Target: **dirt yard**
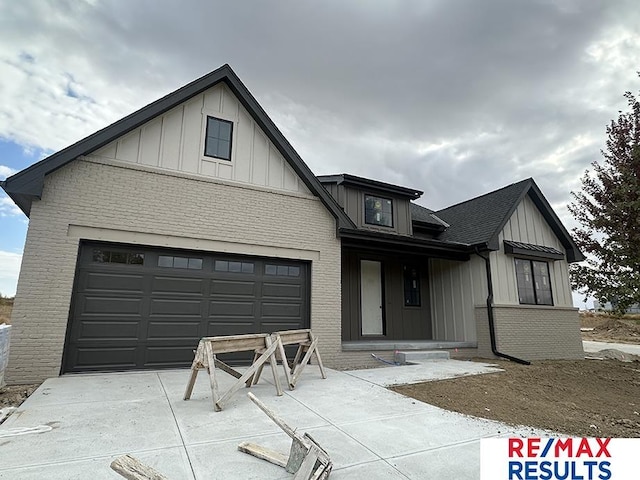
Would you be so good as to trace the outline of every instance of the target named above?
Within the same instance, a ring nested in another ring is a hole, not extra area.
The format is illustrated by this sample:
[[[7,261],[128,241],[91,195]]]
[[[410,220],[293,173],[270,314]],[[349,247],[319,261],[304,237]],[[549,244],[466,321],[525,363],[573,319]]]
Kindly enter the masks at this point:
[[[394,387],[395,391],[424,402],[469,415],[501,421],[513,425],[523,425],[541,428],[568,435],[611,437],[640,437],[640,362],[625,363],[614,360],[578,360],[574,361],[542,361],[526,366],[506,361],[494,361],[504,372],[440,381]]]
[[[583,340],[588,340],[621,343],[625,343],[640,344],[640,315],[626,315],[623,317],[614,317],[602,314],[584,313],[580,313],[581,325],[583,329],[582,336]],[[586,331],[583,330],[592,328],[594,330]]]
[[[608,352],[604,357],[609,359],[594,359],[571,361],[544,361],[525,366],[506,361],[490,361],[506,371],[500,373],[394,387],[395,391],[422,401],[447,409],[470,415],[496,420],[515,425],[524,425],[546,429],[567,435],[617,437],[640,437],[640,362],[637,357],[627,355],[623,356],[634,361],[626,363],[609,358],[621,357],[618,352]],[[584,340],[640,344],[640,316],[627,315],[621,318],[591,313],[581,313],[581,328],[594,328],[581,334]]]
[[[7,323],[5,324],[10,324],[10,318],[13,305],[13,299],[8,299],[0,297],[0,324]]]

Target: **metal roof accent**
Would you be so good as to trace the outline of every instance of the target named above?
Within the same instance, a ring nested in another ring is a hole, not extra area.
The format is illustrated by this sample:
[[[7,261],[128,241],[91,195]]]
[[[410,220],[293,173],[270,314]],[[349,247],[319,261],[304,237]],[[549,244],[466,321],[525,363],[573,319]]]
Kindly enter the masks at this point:
[[[506,254],[523,255],[533,256],[542,258],[553,259],[564,259],[565,257],[564,253],[552,247],[545,246],[525,243],[508,240],[503,240],[504,248]]]

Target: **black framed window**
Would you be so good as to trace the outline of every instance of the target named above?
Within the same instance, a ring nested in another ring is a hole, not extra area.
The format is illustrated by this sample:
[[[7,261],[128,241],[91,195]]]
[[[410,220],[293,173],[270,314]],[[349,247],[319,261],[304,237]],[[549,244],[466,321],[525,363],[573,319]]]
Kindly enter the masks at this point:
[[[546,305],[553,305],[552,292],[551,288],[548,262],[515,258],[515,263],[519,300],[519,304]]]
[[[159,255],[158,258],[158,266],[166,268],[179,268],[199,270],[203,268],[203,258],[193,258],[177,256]]]
[[[214,270],[219,272],[242,273],[246,273],[253,274],[255,268],[254,263],[248,262],[235,261],[223,260],[215,260],[214,265]]]
[[[365,224],[389,227],[393,227],[393,204],[391,199],[370,195],[365,195]]]
[[[115,251],[99,249],[94,249],[92,258],[94,262],[101,263],[116,263],[134,265],[142,265],[144,262],[144,253]]]
[[[404,266],[404,298],[405,306],[421,306],[420,289],[420,274],[418,269],[414,267]]]
[[[225,160],[231,160],[231,151],[233,122],[207,116],[205,147],[204,155]]]
[[[300,274],[300,266],[277,265],[265,264],[265,275],[289,276],[294,277],[298,277]]]

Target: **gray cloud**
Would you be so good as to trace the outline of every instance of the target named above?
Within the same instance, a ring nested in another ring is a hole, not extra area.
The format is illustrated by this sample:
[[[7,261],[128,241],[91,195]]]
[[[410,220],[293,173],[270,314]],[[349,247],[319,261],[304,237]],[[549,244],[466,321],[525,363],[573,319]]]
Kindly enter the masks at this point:
[[[7,2],[0,9],[0,74],[0,96],[11,99],[0,105],[0,136],[42,149],[59,149],[222,64],[230,63],[317,174],[345,171],[425,190],[422,203],[437,209],[529,176],[534,176],[553,205],[557,206],[566,223],[572,223],[563,207],[590,162],[599,159],[606,123],[625,105],[621,94],[640,85],[635,73],[640,67],[640,42],[636,38],[640,15],[633,1],[522,1],[504,0],[348,2],[334,1],[213,2],[208,0],[184,2],[67,2]]]

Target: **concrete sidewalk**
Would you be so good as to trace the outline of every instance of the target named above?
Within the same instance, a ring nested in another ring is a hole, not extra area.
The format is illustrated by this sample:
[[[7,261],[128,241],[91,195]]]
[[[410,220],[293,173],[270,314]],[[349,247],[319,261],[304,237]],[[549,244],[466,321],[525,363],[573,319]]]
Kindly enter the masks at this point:
[[[246,397],[246,390],[239,391],[221,413],[213,411],[208,380],[201,372],[191,400],[183,402],[182,397],[189,373],[187,369],[155,372],[73,375],[49,379],[0,427],[0,479],[122,479],[108,467],[116,456],[129,453],[163,473],[171,480],[194,479],[284,479],[293,477],[279,467],[237,451],[239,442],[251,441],[286,453],[291,440]],[[346,372],[328,370],[328,378],[322,381],[315,366],[308,366],[296,389],[278,398],[272,385],[264,380],[250,390],[300,432],[309,432],[329,453],[334,463],[331,479],[479,479],[480,438],[496,436],[541,434],[527,427],[516,428],[443,410],[390,391],[380,385],[417,381],[424,377],[447,377],[494,371],[489,365],[451,360],[414,366],[385,368]],[[13,436],[3,436],[14,428],[50,425],[52,430],[44,433]],[[220,386],[225,389],[235,379],[220,374]]]

